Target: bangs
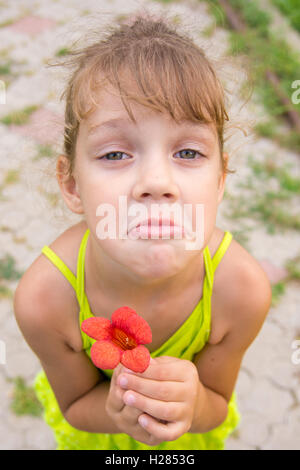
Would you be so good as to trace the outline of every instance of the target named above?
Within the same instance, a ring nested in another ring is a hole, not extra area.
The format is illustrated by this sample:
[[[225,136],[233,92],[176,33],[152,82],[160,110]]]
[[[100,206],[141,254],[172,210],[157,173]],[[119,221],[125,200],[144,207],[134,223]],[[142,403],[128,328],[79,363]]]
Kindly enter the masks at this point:
[[[108,27],[101,39],[79,50],[68,51],[69,58],[63,61],[63,65],[71,66],[73,71],[61,98],[66,97],[64,143],[64,152],[69,158],[72,171],[76,153],[76,143],[81,120],[87,119],[101,104],[101,91],[108,91],[121,99],[131,121],[137,124],[130,106],[131,101],[157,112],[166,113],[178,124],[187,121],[216,126],[223,169],[228,172],[222,157],[224,141],[223,136],[225,121],[229,121],[225,106],[225,98],[223,86],[215,71],[212,60],[208,59],[203,49],[193,42],[189,36],[176,31],[175,26],[160,18],[153,18],[148,14],[135,16],[129,21]],[[95,36],[99,36],[98,30]]]
[[[101,104],[99,93],[109,84],[120,97],[131,120],[136,122],[129,105],[131,100],[158,112],[167,112],[178,123],[182,120],[188,120],[199,123],[214,123],[220,134],[223,129],[224,123],[228,118],[224,105],[224,94],[216,75],[205,56],[199,48],[189,43],[189,48],[182,48],[182,40],[177,44],[176,38],[166,41],[155,39],[137,42],[131,48],[120,46],[113,54],[104,52],[91,58],[79,72],[74,83],[73,111],[78,121],[88,118]]]

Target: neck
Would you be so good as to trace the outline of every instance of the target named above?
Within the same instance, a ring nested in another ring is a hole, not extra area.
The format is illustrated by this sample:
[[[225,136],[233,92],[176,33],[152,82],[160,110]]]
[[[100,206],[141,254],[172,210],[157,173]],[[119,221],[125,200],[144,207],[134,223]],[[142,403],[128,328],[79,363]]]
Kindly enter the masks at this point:
[[[113,303],[117,308],[121,305],[128,305],[137,310],[144,309],[146,304],[151,309],[151,305],[162,308],[165,303],[170,303],[170,299],[174,299],[179,298],[182,293],[192,292],[194,288],[202,285],[205,274],[203,252],[198,252],[191,257],[185,267],[174,275],[166,277],[161,277],[153,279],[146,279],[129,270],[127,266],[123,266],[112,259],[102,250],[94,239],[91,231],[87,242],[85,262],[86,277],[91,291],[101,293]]]

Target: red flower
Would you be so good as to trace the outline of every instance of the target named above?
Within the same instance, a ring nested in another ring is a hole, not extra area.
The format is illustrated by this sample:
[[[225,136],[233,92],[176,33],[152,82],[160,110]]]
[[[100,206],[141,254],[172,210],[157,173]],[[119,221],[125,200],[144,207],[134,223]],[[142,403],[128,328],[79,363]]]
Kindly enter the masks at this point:
[[[92,338],[97,340],[93,345],[91,349],[91,358],[96,367],[103,369],[114,369],[120,362],[126,367],[136,372],[144,372],[150,364],[150,354],[147,348],[142,344],[147,344],[152,342],[152,334],[151,329],[147,322],[132,309],[125,306],[114,311],[110,320],[103,317],[92,317],[87,319],[82,322],[81,327],[82,331]]]

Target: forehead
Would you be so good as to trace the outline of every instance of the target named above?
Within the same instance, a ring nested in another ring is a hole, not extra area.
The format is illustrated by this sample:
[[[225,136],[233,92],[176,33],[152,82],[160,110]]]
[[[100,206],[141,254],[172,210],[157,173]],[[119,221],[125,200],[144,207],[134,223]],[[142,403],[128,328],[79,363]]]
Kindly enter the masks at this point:
[[[106,118],[104,121],[95,120],[87,126],[87,135],[90,140],[99,133],[107,131],[107,132],[112,131],[110,132],[134,129],[139,128],[139,123],[136,124],[129,119],[129,117],[123,117],[117,117],[109,119]],[[181,120],[178,124],[174,121],[169,121],[169,127],[175,126],[178,132],[184,132],[193,133],[205,136],[207,140],[214,141],[216,137],[216,133],[213,126],[205,123],[196,123],[192,121],[188,120]],[[162,117],[158,114],[155,118],[156,120]],[[161,125],[159,122],[159,126]]]
[[[86,129],[86,134],[90,140],[100,132],[109,132],[125,130],[128,131],[141,130],[142,126],[148,124],[157,123],[157,126],[163,125],[168,128],[173,129],[204,134],[204,133],[213,139],[217,138],[216,128],[213,123],[202,122],[199,120],[191,120],[184,117],[176,121],[166,109],[165,112],[157,111],[145,105],[143,105],[133,100],[126,101],[133,116],[133,120],[129,115],[120,96],[116,90],[108,89],[103,89],[99,95],[97,102],[97,107],[89,117],[83,121]]]

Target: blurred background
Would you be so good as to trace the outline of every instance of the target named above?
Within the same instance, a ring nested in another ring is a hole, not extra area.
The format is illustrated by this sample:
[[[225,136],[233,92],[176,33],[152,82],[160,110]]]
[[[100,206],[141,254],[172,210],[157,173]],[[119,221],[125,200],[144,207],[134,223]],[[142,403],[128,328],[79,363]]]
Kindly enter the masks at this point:
[[[94,25],[98,30],[117,19],[124,18],[143,6],[153,12],[168,14],[176,24],[183,27],[215,63],[225,88],[230,120],[225,135],[225,149],[230,155],[229,168],[237,171],[227,176],[225,196],[219,208],[217,227],[232,231],[234,238],[257,259],[269,277],[273,291],[272,306],[262,330],[245,355],[236,386],[239,407],[242,417],[240,426],[228,440],[226,449],[300,449],[300,211],[300,0],[145,1],[117,0],[0,0],[0,395],[0,449],[56,449],[52,432],[43,421],[42,411],[32,388],[34,377],[42,366],[25,342],[16,324],[13,312],[13,295],[21,276],[40,253],[43,246],[50,243],[63,231],[81,219],[63,205],[55,175],[56,158],[62,147],[64,103],[60,98],[67,76],[59,67],[46,67],[50,60],[65,56],[74,41],[81,40],[87,29]]]

